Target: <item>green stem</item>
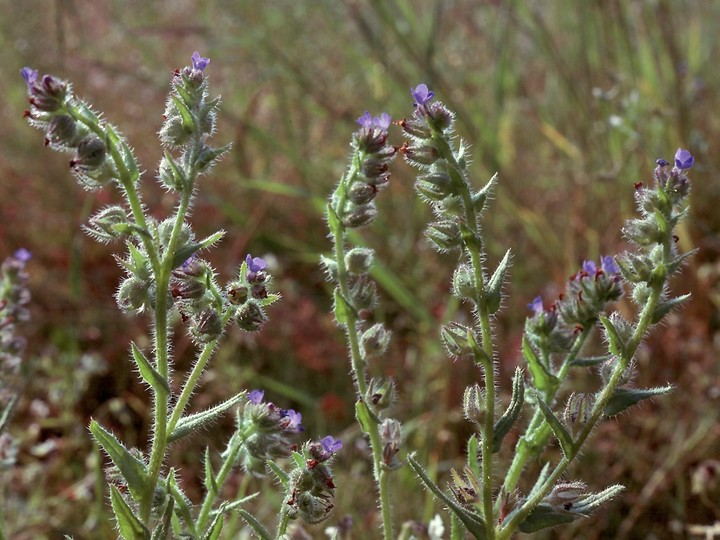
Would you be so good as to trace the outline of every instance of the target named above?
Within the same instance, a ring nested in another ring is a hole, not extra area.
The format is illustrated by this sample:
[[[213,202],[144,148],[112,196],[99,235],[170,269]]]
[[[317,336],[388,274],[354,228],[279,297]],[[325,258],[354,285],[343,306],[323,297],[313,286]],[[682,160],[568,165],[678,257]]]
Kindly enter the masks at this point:
[[[654,286],[650,296],[642,311],[637,325],[625,352],[616,365],[607,384],[602,391],[593,408],[593,413],[574,442],[572,455],[564,456],[540,488],[515,511],[509,517],[499,530],[497,536],[497,540],[509,539],[520,525],[549,492],[564,473],[598,422],[604,416],[604,410],[630,361],[634,356],[641,340],[651,323],[654,312],[663,289],[664,283]]]
[[[523,437],[518,441],[511,465],[508,470],[503,486],[504,493],[510,493],[516,488],[527,461],[532,457],[534,448],[544,447],[551,433],[550,427],[540,409],[536,409]],[[561,383],[567,376],[574,361],[577,357],[592,331],[592,326],[587,327],[576,338],[569,352],[556,376]],[[560,386],[545,395],[545,402],[550,406]]]
[[[238,438],[232,441],[233,444],[216,477],[217,492],[209,489],[206,493],[196,523],[196,529],[200,534],[207,527],[210,514],[215,501],[223,485],[234,466],[238,455],[242,447],[242,441]]]

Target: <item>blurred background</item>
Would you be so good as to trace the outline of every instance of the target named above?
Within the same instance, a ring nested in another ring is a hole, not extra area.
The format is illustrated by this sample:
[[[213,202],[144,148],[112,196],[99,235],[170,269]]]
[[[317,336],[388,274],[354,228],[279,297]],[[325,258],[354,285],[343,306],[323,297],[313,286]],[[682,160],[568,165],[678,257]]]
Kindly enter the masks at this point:
[[[409,88],[425,81],[458,116],[458,133],[472,145],[474,178],[479,187],[497,171],[502,180],[484,226],[489,265],[494,266],[507,248],[513,249],[514,262],[504,307],[496,320],[502,392],[506,400],[528,303],[538,293],[551,300],[582,261],[626,249],[619,229],[634,210],[633,183],[649,180],[656,158],[671,159],[679,146],[694,153],[692,207],[678,246],[699,251],[671,287],[675,293],[693,292],[693,300],[646,339],[639,356],[638,386],[675,385],[675,392],[602,425],[570,474],[596,491],[616,482],[627,486],[626,492],[594,516],[537,538],[701,538],[720,517],[720,373],[717,356],[720,340],[720,211],[719,155],[712,152],[720,143],[719,3],[696,0],[474,1],[470,0],[156,1],[0,0],[0,44],[5,52],[0,77],[0,258],[23,246],[31,250],[32,323],[26,327],[28,384],[11,430],[21,441],[17,466],[2,473],[3,507],[12,539],[110,538],[109,517],[98,489],[99,459],[86,430],[91,416],[113,429],[129,446],[145,447],[150,415],[148,397],[127,360],[130,340],[147,347],[147,320],[122,317],[112,299],[121,271],[111,256],[122,247],[98,245],[80,231],[90,212],[118,198],[112,191],[82,192],[68,172],[68,157],[44,149],[41,133],[24,123],[25,86],[18,72],[25,65],[72,80],[75,90],[127,136],[144,168],[145,200],[153,216],[166,216],[175,202],[153,180],[161,153],[156,137],[172,70],[187,65],[194,50],[210,58],[211,93],[224,97],[216,143],[233,142],[231,154],[201,184],[192,222],[198,236],[224,228],[228,236],[209,256],[224,282],[248,253],[268,259],[284,299],[270,309],[271,321],[259,336],[230,331],[193,404],[198,410],[245,388],[264,388],[272,402],[301,410],[308,438],[334,434],[347,442],[336,465],[337,511],[326,525],[352,514],[357,539],[376,535],[375,500],[356,496],[371,491],[369,461],[353,417],[353,396],[343,337],[330,316],[331,291],[318,266],[319,255],[329,250],[322,203],[343,171],[355,119],[367,110],[400,118],[413,112]],[[379,198],[380,217],[362,239],[376,250],[382,305],[377,315],[395,330],[391,352],[373,372],[394,375],[400,382],[396,415],[405,425],[406,443],[444,486],[450,468],[462,466],[465,439],[473,431],[460,412],[461,392],[480,375],[472,366],[449,362],[438,343],[438,324],[463,308],[447,301],[453,260],[430,249],[421,235],[430,213],[414,196],[412,170],[397,160],[390,186]],[[392,480],[397,519],[426,522],[440,509],[405,469]],[[204,438],[198,437],[172,448],[172,464],[182,470],[188,494],[197,501]],[[191,341],[177,329],[176,370],[186,369],[192,357]],[[245,480],[238,474],[229,489],[273,491],[272,481]],[[220,451],[232,428],[231,419],[207,433],[211,446]],[[254,509],[266,525],[273,526],[277,506]],[[237,519],[226,528],[227,538],[239,537]],[[323,526],[307,528],[313,538],[323,538]],[[500,461],[507,459],[517,434],[512,434]],[[595,384],[596,376],[582,373],[580,384]],[[618,308],[629,313],[634,307],[625,299]],[[399,128],[389,136],[401,145]]]

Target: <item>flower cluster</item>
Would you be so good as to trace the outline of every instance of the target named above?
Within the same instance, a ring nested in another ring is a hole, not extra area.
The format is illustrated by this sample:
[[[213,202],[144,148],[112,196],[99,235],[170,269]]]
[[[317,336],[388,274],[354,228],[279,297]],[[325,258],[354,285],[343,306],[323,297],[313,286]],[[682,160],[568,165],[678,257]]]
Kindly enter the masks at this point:
[[[248,394],[248,400],[238,412],[237,417],[237,428],[235,436],[240,444],[240,449],[236,461],[246,471],[258,476],[265,474],[267,461],[289,456],[296,445],[292,440],[296,434],[302,431],[302,415],[292,409],[284,409],[277,407],[273,402],[264,402],[264,391],[254,390]],[[232,441],[227,447],[232,448],[235,446]]]
[[[353,152],[351,168],[346,177],[342,191],[337,192],[333,201],[338,217],[346,227],[355,228],[364,226],[372,222],[377,214],[374,200],[380,190],[386,187],[389,181],[388,168],[395,156],[396,150],[387,143],[387,133],[392,119],[386,112],[374,118],[368,111],[356,121],[361,126],[353,135]]]

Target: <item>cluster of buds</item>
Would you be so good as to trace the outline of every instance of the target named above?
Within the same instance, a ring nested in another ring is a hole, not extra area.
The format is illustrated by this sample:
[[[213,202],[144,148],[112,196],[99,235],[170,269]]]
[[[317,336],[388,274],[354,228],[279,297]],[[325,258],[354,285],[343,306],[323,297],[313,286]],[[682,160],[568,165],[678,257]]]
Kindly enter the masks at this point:
[[[248,400],[242,408],[237,412],[237,429],[234,436],[241,445],[237,460],[244,470],[258,476],[265,474],[266,461],[273,460],[290,456],[292,451],[296,446],[292,441],[295,435],[303,430],[302,423],[302,415],[292,409],[281,409],[271,402],[263,401],[265,391],[253,390],[248,395]],[[231,440],[228,450],[234,446]]]
[[[335,485],[329,464],[335,453],[342,449],[342,442],[329,435],[319,441],[304,443],[300,453],[295,453],[295,466],[289,474],[289,479],[284,511],[288,512],[291,519],[301,518],[305,523],[316,524],[325,521],[331,514],[333,507]]]
[[[204,72],[211,60],[203,58],[196,51],[191,57],[191,65],[175,71],[163,118],[163,123],[159,133],[160,141],[166,149],[181,152],[180,158],[174,158],[167,150],[159,165],[158,178],[161,184],[168,190],[192,193],[197,175],[208,172],[211,168],[230,147],[229,145],[217,148],[207,145],[206,141],[215,131],[217,111],[220,104],[220,98],[209,99],[207,88],[207,78]]]
[[[113,159],[109,159],[107,142],[104,135],[91,127],[100,125],[100,119],[87,105],[73,96],[71,85],[66,81],[47,74],[40,77],[37,70],[26,67],[21,70],[21,74],[26,83],[30,109],[25,112],[25,116],[31,125],[45,132],[45,144],[53,149],[74,154],[70,162],[71,169],[82,186],[86,189],[97,189],[119,176]]]
[[[235,321],[241,329],[250,332],[258,332],[268,319],[264,308],[280,298],[279,294],[269,292],[272,278],[267,271],[267,263],[261,258],[247,255],[246,260],[241,267],[237,279],[228,284],[226,288],[227,303],[232,307]]]
[[[387,143],[389,127],[392,119],[386,112],[374,118],[368,111],[356,121],[361,127],[353,134],[351,168],[340,189],[333,196],[333,206],[338,217],[346,228],[357,228],[370,224],[378,214],[374,200],[379,192],[388,185],[390,175],[388,168],[395,156],[397,150]]]
[[[30,300],[30,293],[27,287],[28,277],[25,267],[32,255],[28,250],[20,248],[0,265],[0,418],[0,467],[4,468],[14,464],[17,451],[16,440],[5,429],[17,399],[20,383],[16,379],[22,363],[22,355],[26,345],[25,339],[17,335],[17,324],[29,321],[30,315],[26,306]]]

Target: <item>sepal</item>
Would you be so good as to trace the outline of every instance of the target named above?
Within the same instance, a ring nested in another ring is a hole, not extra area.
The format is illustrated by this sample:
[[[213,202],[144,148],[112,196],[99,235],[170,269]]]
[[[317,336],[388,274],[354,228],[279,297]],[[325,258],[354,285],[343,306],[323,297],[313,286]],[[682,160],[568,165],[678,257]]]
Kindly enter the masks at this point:
[[[110,495],[113,512],[116,518],[119,530],[121,535],[124,540],[146,540],[150,539],[150,533],[148,529],[134,513],[118,490],[116,486],[111,484],[111,491]]]
[[[670,384],[664,387],[646,388],[641,389],[635,388],[616,388],[603,411],[605,416],[615,416],[630,407],[646,399],[671,392],[673,388]]]
[[[180,419],[168,438],[168,442],[173,442],[201,428],[207,427],[220,418],[223,414],[243,400],[246,396],[246,392],[241,392],[235,396],[215,406],[200,412],[186,416]]]
[[[502,288],[504,284],[506,275],[510,262],[511,250],[508,249],[486,286],[485,299],[490,314],[497,312],[501,305],[502,293]]]
[[[493,453],[499,452],[504,438],[517,420],[520,414],[524,400],[524,392],[525,388],[524,383],[523,372],[521,368],[517,367],[513,379],[511,400],[506,410],[494,426],[493,449]]]

